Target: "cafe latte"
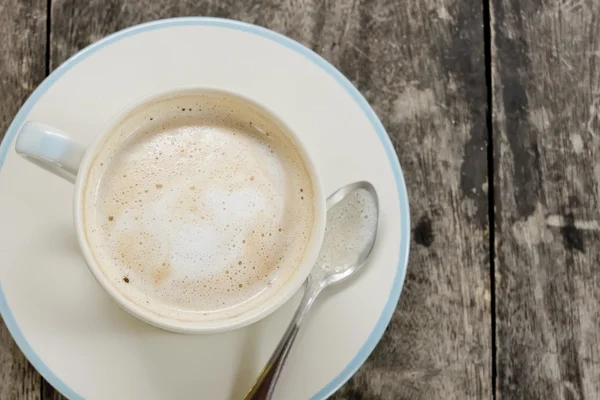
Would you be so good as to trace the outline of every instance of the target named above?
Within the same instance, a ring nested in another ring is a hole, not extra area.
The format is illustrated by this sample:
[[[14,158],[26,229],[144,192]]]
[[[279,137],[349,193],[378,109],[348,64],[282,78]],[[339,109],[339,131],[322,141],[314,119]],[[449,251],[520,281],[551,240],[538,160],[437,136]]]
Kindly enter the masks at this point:
[[[182,321],[199,322],[236,317],[264,302],[290,279],[303,260],[315,227],[315,188],[302,152],[283,126],[268,116],[262,109],[236,96],[210,91],[185,92],[156,100],[129,113],[106,138],[91,164],[83,192],[82,211],[85,237],[102,272],[124,296],[152,313]]]

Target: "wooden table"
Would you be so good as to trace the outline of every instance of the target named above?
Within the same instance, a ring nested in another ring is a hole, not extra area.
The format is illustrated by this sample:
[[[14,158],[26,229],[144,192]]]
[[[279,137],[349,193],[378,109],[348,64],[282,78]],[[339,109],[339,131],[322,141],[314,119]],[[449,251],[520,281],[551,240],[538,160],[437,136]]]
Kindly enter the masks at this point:
[[[535,1],[531,0],[400,0],[206,1],[0,0],[0,138],[27,95],[53,70],[76,51],[110,33],[138,23],[173,16],[201,15],[234,18],[267,27],[296,39],[322,55],[345,74],[368,99],[386,126],[402,164],[410,194],[413,237],[408,274],[401,300],[383,340],[360,371],[333,397],[337,399],[475,399],[496,397],[506,399],[600,399],[600,163],[600,3],[590,0]],[[62,399],[36,372],[18,349],[4,326],[0,323],[0,399]]]

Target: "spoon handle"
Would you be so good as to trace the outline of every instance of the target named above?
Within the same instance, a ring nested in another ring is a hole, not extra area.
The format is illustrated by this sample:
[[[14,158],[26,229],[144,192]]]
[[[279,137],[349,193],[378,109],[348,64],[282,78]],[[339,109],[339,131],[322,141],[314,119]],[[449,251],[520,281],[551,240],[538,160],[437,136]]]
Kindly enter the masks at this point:
[[[252,387],[243,400],[270,400],[273,395],[276,383],[280,375],[290,350],[294,342],[302,322],[317,296],[323,288],[322,284],[317,283],[309,276],[305,292],[299,306],[286,331],[274,352]]]

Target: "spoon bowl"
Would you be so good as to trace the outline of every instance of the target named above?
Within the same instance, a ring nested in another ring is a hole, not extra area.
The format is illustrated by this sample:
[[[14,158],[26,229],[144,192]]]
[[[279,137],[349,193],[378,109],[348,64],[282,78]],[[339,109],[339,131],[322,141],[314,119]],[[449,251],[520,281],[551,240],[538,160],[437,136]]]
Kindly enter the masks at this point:
[[[325,286],[341,281],[358,271],[367,261],[374,247],[379,219],[379,207],[377,193],[371,182],[361,181],[342,187],[331,195],[327,200],[327,217],[325,238],[319,257],[311,275],[319,275],[319,280],[326,280]],[[319,270],[324,271],[323,275],[319,274]]]

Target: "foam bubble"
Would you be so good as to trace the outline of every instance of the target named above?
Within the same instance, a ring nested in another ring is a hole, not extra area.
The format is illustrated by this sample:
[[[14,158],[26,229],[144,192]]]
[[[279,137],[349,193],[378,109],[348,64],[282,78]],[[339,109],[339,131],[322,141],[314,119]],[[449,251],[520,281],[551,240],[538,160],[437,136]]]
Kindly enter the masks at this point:
[[[293,273],[303,257],[314,225],[314,198],[310,177],[298,150],[281,128],[255,109],[240,100],[209,95],[189,95],[158,102],[136,112],[120,124],[94,162],[86,186],[84,213],[86,233],[101,268],[121,292],[141,305],[160,315],[191,321],[225,318],[239,314],[278,290]]]

